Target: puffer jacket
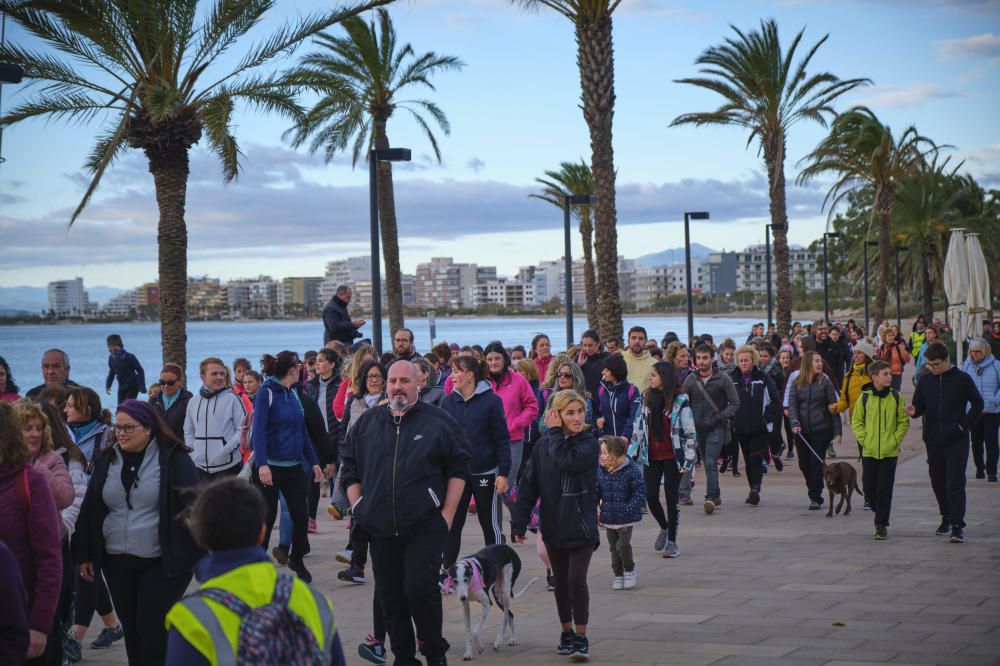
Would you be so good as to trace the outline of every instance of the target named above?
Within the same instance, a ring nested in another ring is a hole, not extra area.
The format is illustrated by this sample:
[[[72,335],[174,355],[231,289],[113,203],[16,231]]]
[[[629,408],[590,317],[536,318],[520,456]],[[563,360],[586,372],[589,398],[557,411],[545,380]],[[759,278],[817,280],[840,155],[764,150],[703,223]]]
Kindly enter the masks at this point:
[[[622,465],[610,472],[602,466],[598,467],[597,498],[600,503],[600,520],[606,527],[613,528],[634,525],[640,522],[645,504],[645,484],[642,470],[633,460],[626,458]]]
[[[961,368],[972,380],[984,400],[984,413],[1000,413],[1000,362],[993,355],[988,355],[979,363],[974,363],[971,358],[967,359]]]
[[[523,473],[517,501],[512,513],[512,532],[514,536],[524,536],[536,500],[541,499],[540,514],[540,530],[545,543],[549,548],[576,549],[590,546],[596,549],[600,543],[597,521],[597,474],[599,455],[598,440],[587,430],[573,436],[565,437],[561,427],[549,428],[548,432],[533,448],[531,458]]]
[[[829,405],[837,403],[838,398],[834,385],[824,373],[808,385],[802,386],[797,382],[797,374],[795,380],[789,379],[788,395],[789,419],[793,428],[798,427],[805,433],[813,433],[827,431],[832,431],[834,435],[842,435],[841,419],[829,412]]]
[[[519,442],[524,440],[525,430],[539,414],[538,400],[528,381],[521,375],[508,369],[498,382],[489,378],[495,392],[502,400],[511,442]]]
[[[75,495],[74,487],[65,463],[60,455],[54,451],[50,451],[37,457],[33,463],[33,467],[45,476],[50,488],[57,510],[61,511],[72,505]]]
[[[871,380],[864,365],[852,365],[851,369],[845,377],[839,399],[837,403],[837,412],[838,414],[848,411],[853,415],[853,411],[857,401],[865,388],[871,388]]]
[[[863,457],[878,459],[899,457],[901,443],[908,430],[910,420],[905,411],[904,401],[897,391],[889,387],[879,391],[870,386],[862,394],[852,414],[851,421],[852,429],[861,447]]]

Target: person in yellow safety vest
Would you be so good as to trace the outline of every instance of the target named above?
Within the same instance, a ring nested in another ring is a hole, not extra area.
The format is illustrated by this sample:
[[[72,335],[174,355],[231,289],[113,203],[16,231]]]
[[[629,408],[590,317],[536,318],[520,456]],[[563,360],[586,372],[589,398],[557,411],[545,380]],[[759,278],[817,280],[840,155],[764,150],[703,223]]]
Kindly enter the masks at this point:
[[[280,574],[262,548],[265,532],[266,505],[259,489],[241,479],[232,477],[211,482],[201,488],[187,521],[196,542],[209,553],[195,566],[195,577],[201,585],[199,593],[189,595],[173,606],[165,618],[168,631],[167,666],[224,666],[257,662],[244,660],[238,653],[243,617],[204,592],[213,588],[230,593],[249,608],[254,609],[274,603]],[[341,666],[346,663],[333,615],[332,605],[328,598],[302,581],[288,576],[291,588],[287,603],[288,610],[300,619],[315,640],[314,661],[302,659],[283,663],[317,663]],[[273,645],[277,654],[286,646]]]

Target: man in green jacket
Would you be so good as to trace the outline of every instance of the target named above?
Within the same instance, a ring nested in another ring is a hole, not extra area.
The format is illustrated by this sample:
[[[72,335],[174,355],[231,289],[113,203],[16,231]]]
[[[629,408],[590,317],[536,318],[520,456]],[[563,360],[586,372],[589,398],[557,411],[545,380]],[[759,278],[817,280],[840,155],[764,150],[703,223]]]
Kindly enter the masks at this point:
[[[892,376],[889,364],[880,360],[872,363],[869,368],[871,386],[864,389],[855,407],[851,420],[852,429],[862,449],[863,488],[866,498],[875,514],[875,540],[883,540],[888,537],[887,533],[896,466],[902,441],[909,428],[909,421],[902,398],[896,390],[891,388]]]

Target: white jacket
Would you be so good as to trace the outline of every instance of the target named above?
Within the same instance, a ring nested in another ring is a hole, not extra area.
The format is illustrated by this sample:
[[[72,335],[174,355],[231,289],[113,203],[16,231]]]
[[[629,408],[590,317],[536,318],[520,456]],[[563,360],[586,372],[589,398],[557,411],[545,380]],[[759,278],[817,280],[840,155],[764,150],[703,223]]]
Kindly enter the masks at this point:
[[[192,449],[191,458],[198,469],[211,474],[217,473],[231,468],[241,463],[241,456],[239,452],[240,438],[245,416],[245,410],[239,397],[230,390],[224,390],[206,399],[200,392],[195,392],[188,404],[184,426],[184,438],[186,445]]]
[[[70,536],[74,533],[76,524],[87,488],[88,478],[83,465],[77,460],[69,459],[66,464],[75,492],[74,500],[71,505],[60,511],[60,516],[65,534]],[[56,452],[62,454],[63,448]]]

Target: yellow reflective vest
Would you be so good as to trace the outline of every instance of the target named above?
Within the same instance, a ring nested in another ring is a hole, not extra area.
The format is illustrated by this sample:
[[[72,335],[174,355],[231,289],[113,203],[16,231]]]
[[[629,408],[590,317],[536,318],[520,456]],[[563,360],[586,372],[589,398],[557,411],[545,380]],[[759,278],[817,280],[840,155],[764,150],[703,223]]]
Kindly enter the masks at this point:
[[[214,666],[235,666],[241,621],[238,615],[210,598],[192,595],[185,598],[174,605],[165,618],[167,630],[174,629]],[[253,609],[270,603],[274,594],[278,573],[272,562],[258,562],[237,567],[223,574],[205,581],[201,588],[218,588],[232,593]],[[301,618],[312,632],[324,654],[324,663],[330,663],[330,652],[336,630],[331,601],[327,597],[296,578],[287,607]]]

